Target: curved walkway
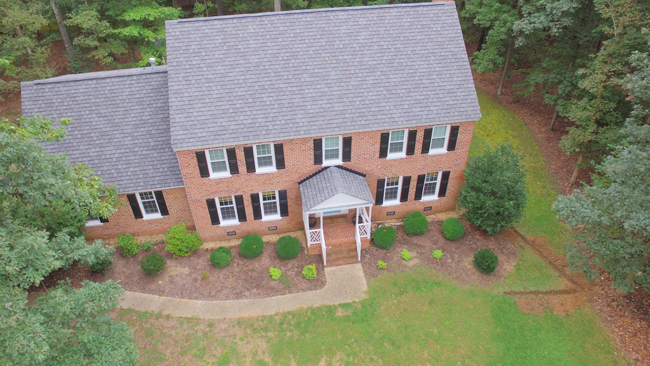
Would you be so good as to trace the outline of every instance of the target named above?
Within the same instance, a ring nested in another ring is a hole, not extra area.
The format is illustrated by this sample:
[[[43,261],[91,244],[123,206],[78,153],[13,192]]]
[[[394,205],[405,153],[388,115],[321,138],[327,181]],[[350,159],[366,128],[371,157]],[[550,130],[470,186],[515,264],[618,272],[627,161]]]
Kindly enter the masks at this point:
[[[294,310],[299,308],[338,304],[359,301],[366,298],[367,285],[361,264],[357,264],[325,268],[325,273],[327,280],[325,287],[319,290],[266,298],[219,301],[190,300],[166,297],[127,291],[119,299],[119,305],[123,308],[129,308],[140,311],[152,311],[179,317],[196,317],[206,319],[235,318],[268,315]]]

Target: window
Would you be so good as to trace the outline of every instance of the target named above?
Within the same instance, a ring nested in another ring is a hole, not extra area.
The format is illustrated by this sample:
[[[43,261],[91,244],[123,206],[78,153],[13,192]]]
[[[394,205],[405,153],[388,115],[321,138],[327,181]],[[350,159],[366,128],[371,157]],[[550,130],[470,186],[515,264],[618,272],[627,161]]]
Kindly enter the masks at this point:
[[[255,145],[255,150],[254,148],[255,156],[256,172],[261,172],[276,171],[275,166],[273,152],[273,147],[271,143],[267,144],[263,144]]]
[[[431,172],[426,174],[423,187],[422,196],[423,200],[437,199],[437,192],[440,180],[441,172]]]
[[[137,196],[138,200],[143,213],[144,219],[158,218],[162,217],[153,191],[148,191],[146,192],[139,192]]]
[[[280,218],[280,213],[278,207],[278,198],[277,191],[265,191],[261,192],[262,204],[262,216],[263,220],[268,219]]]
[[[429,153],[437,153],[446,152],[446,146],[449,128],[449,126],[435,126],[433,128],[430,149]]]
[[[90,212],[87,216],[87,221],[85,225],[86,227],[90,227],[99,226],[103,225],[99,217],[90,215]]]
[[[239,223],[235,206],[234,196],[224,196],[222,197],[218,197],[217,201],[219,206],[219,214],[221,225],[228,224],[237,224]]]
[[[210,177],[229,177],[230,175],[228,164],[226,151],[222,148],[218,149],[207,150],[208,168],[209,166]]]
[[[401,177],[390,177],[386,178],[384,194],[384,205],[388,203],[390,204],[395,203],[399,203],[399,193],[401,181]]]
[[[389,144],[388,149],[388,158],[392,158],[405,157],[406,139],[406,130],[396,130],[390,132]]]
[[[324,160],[323,165],[333,165],[342,163],[341,156],[341,136],[335,136],[333,137],[325,137],[323,142],[323,154]]]

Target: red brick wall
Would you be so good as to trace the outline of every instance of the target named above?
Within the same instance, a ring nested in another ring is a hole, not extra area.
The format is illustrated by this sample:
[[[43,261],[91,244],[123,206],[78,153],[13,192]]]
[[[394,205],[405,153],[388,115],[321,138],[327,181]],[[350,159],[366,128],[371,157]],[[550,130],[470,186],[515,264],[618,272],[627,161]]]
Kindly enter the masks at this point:
[[[170,214],[159,219],[146,220],[140,219],[135,219],[132,211],[129,205],[125,194],[120,194],[119,199],[123,203],[114,214],[109,217],[109,221],[100,226],[90,227],[86,227],[85,234],[87,239],[94,239],[109,238],[128,233],[135,235],[152,235],[165,233],[172,226],[184,222],[188,229],[194,229],[194,223],[184,188],[164,189],[163,193],[169,213]]]
[[[187,196],[198,232],[204,240],[218,240],[228,238],[226,232],[237,231],[236,238],[248,234],[269,234],[268,227],[277,226],[277,232],[283,232],[303,229],[301,201],[298,182],[323,167],[313,163],[313,137],[281,141],[264,141],[270,143],[283,142],[286,169],[266,174],[246,173],[246,167],[243,148],[252,144],[235,146],[240,174],[236,174],[229,178],[213,179],[200,177],[195,154],[195,150],[181,151],[177,153],[186,187]],[[367,174],[367,182],[374,197],[376,191],[377,179],[393,176],[411,176],[411,182],[408,201],[392,207],[372,206],[372,220],[384,220],[390,218],[400,218],[415,210],[422,210],[427,206],[432,206],[432,210],[424,213],[433,213],[455,209],[475,122],[455,124],[460,126],[456,149],[445,154],[432,156],[420,153],[425,128],[429,127],[410,128],[418,130],[415,154],[402,159],[390,160],[379,158],[380,134],[389,130],[345,134],[342,136],[352,136],[352,161],[343,163],[345,167]],[[248,221],[235,226],[212,226],[206,204],[206,199],[225,195],[243,195]],[[267,190],[287,190],[289,215],[278,221],[264,222],[260,220],[253,220],[253,212],[249,194]],[[446,197],[427,202],[414,201],[417,175],[436,170],[451,171]],[[395,211],[395,216],[386,217],[388,211]]]

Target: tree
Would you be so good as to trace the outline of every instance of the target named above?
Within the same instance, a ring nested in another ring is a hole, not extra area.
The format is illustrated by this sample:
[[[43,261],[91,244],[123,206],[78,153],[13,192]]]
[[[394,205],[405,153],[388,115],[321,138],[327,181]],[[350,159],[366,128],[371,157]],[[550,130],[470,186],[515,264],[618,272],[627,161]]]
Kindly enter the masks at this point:
[[[69,36],[67,30],[64,20],[64,18],[60,10],[58,5],[57,0],[50,0],[51,7],[54,14],[67,52],[69,60],[74,71],[78,73],[78,65],[76,59],[74,50]]]
[[[525,174],[520,164],[522,157],[516,153],[511,145],[505,144],[495,149],[489,149],[482,155],[470,162],[465,170],[465,177],[466,183],[461,187],[460,196],[458,202],[460,207],[466,210],[463,215],[470,222],[484,229],[490,234],[495,234],[517,222],[521,219],[527,200],[527,195],[525,185]]]

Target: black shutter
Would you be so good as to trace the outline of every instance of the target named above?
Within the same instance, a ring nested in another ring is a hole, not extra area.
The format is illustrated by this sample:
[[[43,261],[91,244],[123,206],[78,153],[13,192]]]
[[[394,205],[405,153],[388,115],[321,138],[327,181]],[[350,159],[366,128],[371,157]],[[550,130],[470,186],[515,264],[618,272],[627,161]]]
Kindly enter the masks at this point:
[[[280,215],[281,217],[285,217],[289,215],[288,210],[287,190],[280,190],[279,192],[278,190],[280,209]]]
[[[313,140],[314,154],[314,165],[321,165],[323,161],[322,150],[322,139],[315,139]]]
[[[237,195],[235,196],[234,196],[238,219],[239,219],[239,222],[245,222],[247,221],[245,207],[244,208],[243,196],[241,195]]]
[[[385,184],[385,179],[378,179],[377,182],[376,196],[375,201],[375,205],[382,205],[383,203]]]
[[[260,204],[260,200],[259,195],[258,193],[255,193],[251,194],[251,202],[253,210],[254,220],[261,220],[262,218],[262,214]]]
[[[230,149],[226,149],[227,157],[229,166],[230,174],[239,174],[237,158],[235,148],[228,148]]]
[[[212,226],[213,225],[219,225],[220,223],[217,206],[216,205],[215,199],[206,199],[206,201]]]
[[[127,198],[131,207],[132,211],[134,215],[135,219],[142,219],[143,215],[139,205],[136,197],[135,194],[127,194]]]
[[[422,198],[423,189],[425,178],[425,174],[420,174],[422,175],[418,175],[414,200],[421,200]]]
[[[402,188],[400,196],[400,202],[407,202],[408,200],[409,191],[411,179],[411,176],[406,176],[402,178]]]
[[[247,173],[252,173],[256,172],[254,157],[253,148],[253,147],[248,146],[250,147],[244,147],[244,154],[246,163]]]
[[[386,158],[388,153],[388,149],[390,133],[381,133],[380,142],[380,147],[379,158]]]
[[[447,148],[447,151],[454,151],[456,147],[457,140],[459,131],[459,126],[452,126],[451,128],[449,140]]]
[[[197,151],[196,154],[196,158],[200,175],[200,177],[209,177],[210,175],[208,167],[207,162],[205,151]]]
[[[285,169],[285,162],[283,148],[283,144],[281,143],[274,144],[275,159],[276,169]]]
[[[101,223],[107,223],[109,222],[108,218],[99,217],[100,224]]]
[[[353,137],[349,136],[347,137],[343,137],[343,145],[342,160],[343,162],[347,162],[351,161],[351,150],[352,138]]]
[[[417,134],[417,130],[409,130],[408,137],[407,147],[406,151],[406,155],[414,155],[415,153],[416,142]]]
[[[429,128],[424,130],[424,134],[422,148],[421,154],[428,154],[430,150],[431,140],[433,128]]]
[[[450,171],[444,171],[441,180],[438,195],[438,197],[445,197],[446,195],[450,173]]]
[[[169,212],[165,201],[164,196],[162,191],[154,191],[154,193],[160,212],[161,216],[165,216],[169,215]]]

